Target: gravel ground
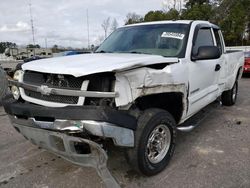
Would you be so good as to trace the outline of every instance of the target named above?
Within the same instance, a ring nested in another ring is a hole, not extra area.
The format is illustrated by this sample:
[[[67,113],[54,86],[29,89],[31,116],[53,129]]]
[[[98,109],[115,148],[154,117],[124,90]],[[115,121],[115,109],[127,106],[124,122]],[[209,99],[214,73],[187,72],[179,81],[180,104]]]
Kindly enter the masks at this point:
[[[194,188],[198,187],[215,188],[228,187],[233,188],[250,187],[250,123],[250,118],[249,114],[250,108],[250,96],[249,87],[250,78],[243,78],[239,84],[239,95],[237,104],[232,107],[222,107],[217,104],[212,104],[208,115],[195,130],[189,133],[179,133],[178,135],[176,151],[172,160],[167,168],[161,173],[153,177],[147,177],[141,176],[132,171],[124,159],[121,151],[115,151],[110,153],[109,164],[109,168],[122,187],[130,188],[141,187],[153,187],[162,188],[169,187],[173,188],[186,187]],[[33,145],[27,141],[13,129],[2,107],[0,108],[0,188],[27,188],[31,187],[38,188],[59,188],[68,187],[73,188],[104,187],[103,183],[93,168],[82,168],[72,164],[52,154]]]

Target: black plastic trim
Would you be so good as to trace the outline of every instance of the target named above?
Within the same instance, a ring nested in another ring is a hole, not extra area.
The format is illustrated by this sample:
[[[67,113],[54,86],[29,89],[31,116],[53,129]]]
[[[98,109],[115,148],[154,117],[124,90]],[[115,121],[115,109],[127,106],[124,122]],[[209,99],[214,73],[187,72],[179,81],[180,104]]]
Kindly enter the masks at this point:
[[[23,103],[7,97],[3,101],[3,105],[5,110],[7,114],[17,116],[24,118],[46,118],[68,120],[90,120],[111,123],[120,127],[126,128],[134,130],[137,128],[137,122],[136,118],[128,114],[127,111],[116,110],[109,107],[91,106],[71,106],[55,108],[51,107],[47,107],[33,104],[27,102]]]

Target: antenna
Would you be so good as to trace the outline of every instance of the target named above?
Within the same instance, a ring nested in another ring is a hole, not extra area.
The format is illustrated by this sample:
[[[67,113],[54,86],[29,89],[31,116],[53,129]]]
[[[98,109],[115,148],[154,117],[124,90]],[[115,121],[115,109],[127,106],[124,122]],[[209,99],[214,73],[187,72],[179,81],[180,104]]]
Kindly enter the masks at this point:
[[[88,50],[90,47],[89,34],[89,23],[88,12],[88,8],[87,11],[87,26],[88,40]]]
[[[32,32],[33,42],[34,46],[35,44],[35,39],[34,28],[33,19],[31,5],[32,7],[31,0],[29,2],[30,19]]]

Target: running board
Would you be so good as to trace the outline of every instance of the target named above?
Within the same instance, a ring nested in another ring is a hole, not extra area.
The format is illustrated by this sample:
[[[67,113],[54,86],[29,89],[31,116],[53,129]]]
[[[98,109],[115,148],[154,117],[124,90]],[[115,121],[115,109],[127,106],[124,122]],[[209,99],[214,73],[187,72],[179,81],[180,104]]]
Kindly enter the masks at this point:
[[[188,126],[178,126],[177,129],[178,131],[185,132],[189,132],[193,130],[194,128],[198,126],[199,125],[192,125]]]
[[[211,104],[204,108],[196,114],[194,115],[190,118],[178,126],[177,125],[177,130],[183,132],[189,132],[193,130],[195,128],[200,125],[200,124],[213,110],[219,106],[219,103],[217,102],[215,102]]]

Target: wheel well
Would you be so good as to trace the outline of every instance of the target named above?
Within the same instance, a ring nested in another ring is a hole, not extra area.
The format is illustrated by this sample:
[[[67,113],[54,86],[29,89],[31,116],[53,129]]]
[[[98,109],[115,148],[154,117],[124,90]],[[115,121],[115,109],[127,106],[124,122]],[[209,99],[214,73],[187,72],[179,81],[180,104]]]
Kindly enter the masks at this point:
[[[238,80],[240,75],[241,75],[242,67],[239,67],[237,74],[236,80]]]
[[[177,123],[179,122],[182,116],[183,112],[183,94],[179,92],[172,92],[168,93],[154,94],[141,97],[137,99],[136,100],[136,106],[141,110],[145,110],[149,108],[158,108],[163,109],[167,111],[173,116]]]

